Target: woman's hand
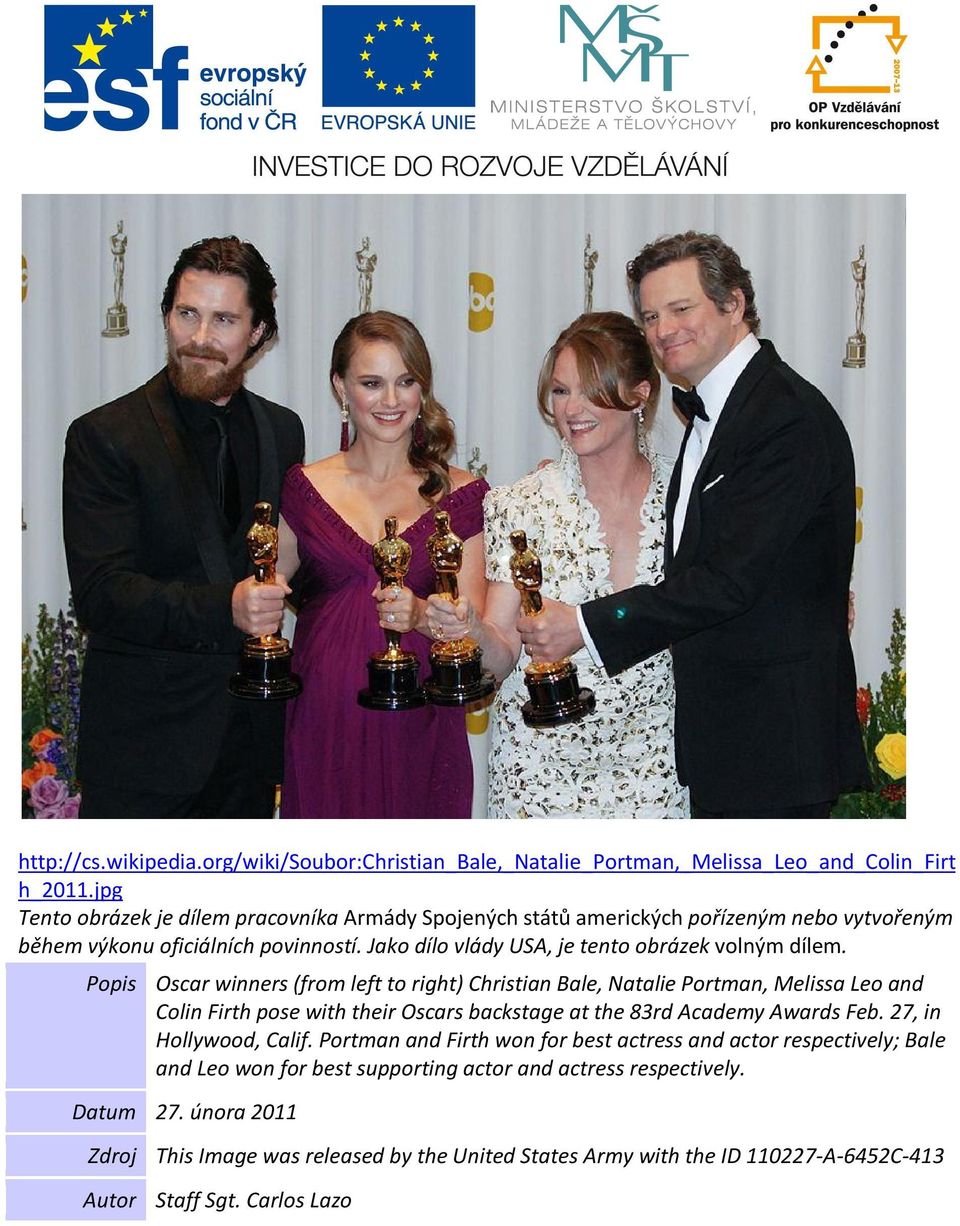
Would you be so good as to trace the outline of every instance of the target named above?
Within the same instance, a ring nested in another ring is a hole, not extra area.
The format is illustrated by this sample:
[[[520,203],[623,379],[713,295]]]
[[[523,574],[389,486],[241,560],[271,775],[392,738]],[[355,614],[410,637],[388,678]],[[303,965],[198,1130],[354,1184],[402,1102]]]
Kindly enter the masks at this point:
[[[516,627],[525,648],[534,662],[555,662],[571,656],[584,645],[575,607],[558,601],[543,599],[541,613],[535,616],[521,616],[517,621]]]
[[[426,635],[434,641],[451,641],[468,637],[476,641],[480,639],[480,626],[476,611],[471,601],[462,595],[455,603],[435,594],[428,597],[426,604]]]
[[[418,628],[423,616],[424,602],[417,597],[410,588],[395,586],[382,588],[378,585],[372,594],[378,605],[379,624],[383,629],[405,633]]]

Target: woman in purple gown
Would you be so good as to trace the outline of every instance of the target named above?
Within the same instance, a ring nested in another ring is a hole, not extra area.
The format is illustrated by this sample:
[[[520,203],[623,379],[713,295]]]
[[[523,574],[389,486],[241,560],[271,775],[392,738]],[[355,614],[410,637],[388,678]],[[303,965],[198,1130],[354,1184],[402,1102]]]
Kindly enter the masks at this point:
[[[472,798],[472,770],[463,709],[431,706],[402,711],[369,710],[357,704],[357,693],[367,685],[367,659],[385,648],[384,629],[403,632],[402,648],[419,656],[421,682],[429,674],[426,599],[436,586],[425,543],[434,530],[434,510],[448,510],[453,531],[465,541],[459,589],[483,606],[482,501],[488,485],[446,463],[455,443],[452,423],[432,392],[431,360],[421,335],[409,320],[382,310],[350,319],[334,344],[330,379],[341,406],[343,433],[341,452],[288,472],[281,496],[279,571],[289,578],[300,568],[301,597],[294,643],[294,668],[303,681],[303,694],[288,705],[281,812],[283,818],[469,818]],[[400,535],[412,548],[404,587],[381,589],[373,564],[372,545],[384,536],[386,517],[397,517]]]

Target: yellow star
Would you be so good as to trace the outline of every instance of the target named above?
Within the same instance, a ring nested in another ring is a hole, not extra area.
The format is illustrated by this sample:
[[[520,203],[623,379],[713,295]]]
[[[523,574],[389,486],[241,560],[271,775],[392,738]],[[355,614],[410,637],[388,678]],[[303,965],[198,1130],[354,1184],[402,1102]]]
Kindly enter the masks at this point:
[[[364,40],[366,44],[370,44],[374,42],[374,36],[371,34],[366,34]]]
[[[394,91],[396,94],[401,95],[403,94],[404,90],[403,86],[398,84],[395,88]]]
[[[421,23],[416,21],[412,22],[410,27],[412,31],[419,31],[421,28]]]
[[[377,25],[377,29],[380,33],[386,31],[387,28],[386,23],[381,21]]]
[[[384,91],[386,88],[386,83],[380,80],[377,84],[377,89],[380,91]]]
[[[128,10],[121,14],[121,19],[123,24],[132,24],[133,20],[133,14]]]
[[[366,61],[370,59],[370,54],[367,50],[360,52],[360,57],[362,61]]]
[[[73,44],[74,48],[79,51],[81,56],[78,67],[85,63],[90,62],[98,66],[102,66],[99,59],[99,53],[105,49],[105,44],[95,44],[92,39],[92,35],[88,34],[87,41],[83,44]]]
[[[366,69],[364,74],[367,79],[375,77],[375,71],[371,68]]]
[[[433,77],[434,73],[433,69],[429,68],[424,70],[424,75],[427,79]]]
[[[97,23],[101,34],[101,36],[112,36],[116,27],[116,23],[111,23],[107,17],[103,23]]]
[[[399,16],[395,18],[393,23],[396,28],[402,27],[404,23],[404,19]]]
[[[411,88],[415,91],[419,91],[421,87],[421,83],[419,81],[415,81],[411,83]]]
[[[430,51],[428,55],[428,59],[432,61],[438,61],[438,53],[434,51]]]
[[[424,36],[424,41],[426,44],[430,44],[434,42],[434,37],[432,34],[428,34]]]
[[[145,18],[149,15],[146,9],[141,9],[139,14],[141,18]]]

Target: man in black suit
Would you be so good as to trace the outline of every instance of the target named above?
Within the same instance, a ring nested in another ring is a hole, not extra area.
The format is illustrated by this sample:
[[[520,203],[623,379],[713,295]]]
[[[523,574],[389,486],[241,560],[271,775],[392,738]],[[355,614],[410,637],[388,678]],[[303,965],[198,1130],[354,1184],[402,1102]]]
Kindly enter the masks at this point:
[[[518,628],[534,660],[566,657],[585,643],[612,675],[672,645],[676,688],[676,756],[680,780],[690,788],[694,818],[824,818],[838,794],[868,785],[867,768],[855,710],[855,672],[847,629],[848,590],[855,535],[855,485],[852,449],[841,421],[822,395],[781,361],[770,342],[757,340],[759,325],[751,279],[735,252],[715,236],[690,232],[651,242],[627,268],[635,310],[658,361],[672,381],[692,384],[692,392],[673,391],[689,422],[668,493],[665,577],[659,585],[633,588],[586,604],[578,610],[551,601],[539,618],[521,618]]]
[[[227,693],[245,636],[273,632],[280,624],[287,587],[281,574],[274,584],[255,584],[244,539],[258,500],[271,502],[276,517],[281,479],[287,468],[303,458],[305,434],[297,414],[244,390],[244,373],[251,358],[276,335],[275,279],[255,247],[234,237],[205,239],[181,252],[160,303],[169,347],[167,367],[140,388],[73,421],[67,433],[63,490],[65,547],[77,615],[90,634],[82,683],[78,770],[82,818],[271,817],[282,764],[282,704],[243,702]]]

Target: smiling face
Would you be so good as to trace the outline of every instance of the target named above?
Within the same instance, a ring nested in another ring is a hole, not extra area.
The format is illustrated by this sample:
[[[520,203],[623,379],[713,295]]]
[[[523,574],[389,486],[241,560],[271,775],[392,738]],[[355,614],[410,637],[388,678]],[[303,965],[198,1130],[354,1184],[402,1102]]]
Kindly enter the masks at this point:
[[[557,429],[579,457],[597,456],[610,450],[622,448],[637,451],[637,424],[634,412],[593,404],[583,390],[576,354],[569,345],[559,351],[554,365],[550,401]],[[640,405],[650,394],[650,383],[640,383],[630,395],[623,388],[620,393],[626,401]]]
[[[242,386],[247,355],[261,337],[264,325],[253,325],[246,284],[242,277],[230,274],[218,274],[189,268],[180,277],[165,323],[168,348],[168,370],[174,385],[181,394],[191,399],[206,400],[222,405]]]
[[[353,349],[345,376],[333,374],[333,383],[338,396],[349,404],[358,437],[366,435],[383,442],[397,442],[411,431],[421,406],[421,389],[416,379],[408,369],[397,347],[386,340],[359,340]]]
[[[707,295],[701,285],[697,260],[692,258],[671,263],[646,274],[639,285],[640,321],[648,341],[660,364],[672,380],[684,379],[695,386],[746,336],[750,329],[743,321],[744,301],[742,290],[735,289],[725,310],[721,310]]]

